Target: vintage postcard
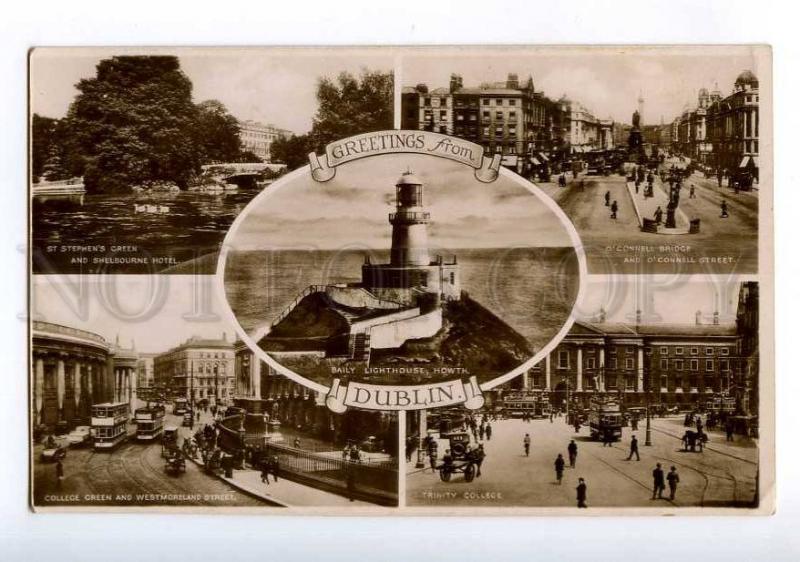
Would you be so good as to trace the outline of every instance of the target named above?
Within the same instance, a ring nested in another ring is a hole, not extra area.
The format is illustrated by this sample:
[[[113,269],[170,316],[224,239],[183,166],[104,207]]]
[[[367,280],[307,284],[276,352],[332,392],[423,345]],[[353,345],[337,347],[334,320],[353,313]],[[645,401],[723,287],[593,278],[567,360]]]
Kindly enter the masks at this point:
[[[30,53],[30,496],[33,510],[178,510],[351,515],[769,514],[775,509],[774,435],[771,51],[763,46],[494,47],[376,48],[36,48]]]

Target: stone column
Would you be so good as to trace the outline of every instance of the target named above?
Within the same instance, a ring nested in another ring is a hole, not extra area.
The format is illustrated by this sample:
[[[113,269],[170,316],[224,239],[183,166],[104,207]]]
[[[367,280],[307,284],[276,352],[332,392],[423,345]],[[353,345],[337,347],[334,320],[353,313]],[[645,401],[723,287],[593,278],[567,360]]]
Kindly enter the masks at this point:
[[[415,466],[417,468],[424,468],[425,464],[425,454],[423,450],[424,446],[424,440],[427,435],[427,412],[424,408],[418,411],[419,430],[417,460]]]
[[[92,363],[87,364],[86,387],[86,394],[89,401],[89,407],[94,404],[93,390],[93,386],[94,366]]]
[[[605,372],[605,348],[601,347],[599,351],[599,369],[600,375],[598,380],[600,384],[599,390],[605,393],[606,389],[605,381],[606,383]]]
[[[251,372],[251,385],[250,385],[253,398],[260,400],[262,399],[261,380],[261,369],[262,365],[260,359],[254,355],[251,360],[251,364],[250,368]]]
[[[59,359],[57,362],[57,384],[56,388],[57,392],[58,416],[58,420],[59,422],[63,421],[64,408],[65,382],[65,365],[63,359]]]
[[[551,384],[551,353],[548,353],[545,358],[545,389],[550,391],[552,387]]]
[[[580,344],[577,348],[577,360],[576,383],[576,392],[580,392],[584,390],[582,386],[583,382],[582,346],[581,348]]]
[[[76,416],[74,417],[80,417],[79,413],[79,409],[82,386],[81,383],[81,363],[78,361],[76,361],[73,366],[73,396],[75,408]]]
[[[37,424],[42,424],[42,416],[44,392],[44,360],[40,357],[35,358],[34,375],[34,383],[33,392],[34,396],[35,418]]]
[[[527,369],[523,374],[522,382],[523,390],[529,390],[530,387],[529,372]]]
[[[637,352],[637,392],[644,392],[644,365],[643,348],[639,345]]]

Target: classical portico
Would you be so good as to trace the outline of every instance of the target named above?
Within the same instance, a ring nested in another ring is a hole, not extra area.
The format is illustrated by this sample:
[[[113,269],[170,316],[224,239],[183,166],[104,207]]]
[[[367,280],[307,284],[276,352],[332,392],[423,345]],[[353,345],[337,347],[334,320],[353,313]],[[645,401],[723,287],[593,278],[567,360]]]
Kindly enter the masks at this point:
[[[88,423],[92,404],[112,399],[113,381],[110,375],[112,366],[110,351],[111,347],[102,336],[86,331],[50,323],[34,321],[32,325],[32,419],[35,426],[45,426],[50,430],[65,431],[74,426]]]

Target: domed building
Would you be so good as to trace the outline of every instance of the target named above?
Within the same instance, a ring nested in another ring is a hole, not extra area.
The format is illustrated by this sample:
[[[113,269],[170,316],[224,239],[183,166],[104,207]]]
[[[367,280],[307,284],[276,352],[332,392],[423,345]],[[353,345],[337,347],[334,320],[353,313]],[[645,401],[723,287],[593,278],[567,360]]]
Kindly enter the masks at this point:
[[[738,76],[734,84],[734,91],[758,90],[759,84],[757,77],[749,70],[745,70]]]

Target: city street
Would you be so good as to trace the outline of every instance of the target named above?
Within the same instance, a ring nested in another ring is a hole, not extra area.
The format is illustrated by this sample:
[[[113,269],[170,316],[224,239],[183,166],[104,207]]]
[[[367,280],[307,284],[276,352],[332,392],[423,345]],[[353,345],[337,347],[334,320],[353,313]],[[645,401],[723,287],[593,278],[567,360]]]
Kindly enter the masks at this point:
[[[193,506],[263,506],[268,505],[240,491],[221,480],[207,474],[192,462],[186,462],[186,472],[177,476],[167,475],[164,470],[164,460],[161,456],[161,439],[151,443],[138,442],[134,439],[135,425],[131,424],[128,429],[132,436],[112,452],[96,451],[90,446],[69,449],[63,464],[65,477],[60,488],[56,485],[56,463],[43,463],[39,458],[42,448],[40,444],[34,446],[33,476],[34,482],[34,504],[38,506],[103,505],[111,506],[152,505]],[[167,414],[165,425],[180,425],[177,416]]]
[[[700,218],[700,234],[669,235],[645,233],[640,231],[633,205],[627,192],[625,177],[620,175],[600,176],[579,175],[576,181],[569,180],[567,187],[562,188],[553,182],[535,183],[555,200],[573,222],[584,244],[590,273],[626,273],[753,272],[757,270],[758,192],[736,192],[726,186],[718,187],[715,179],[707,179],[696,173],[685,181],[679,208],[691,219]],[[617,200],[619,208],[616,220],[610,218],[610,209],[603,204],[606,191],[610,193],[611,201]],[[720,218],[720,205],[723,199],[727,201],[729,218]],[[689,199],[689,187],[693,183],[696,187],[696,199]],[[584,190],[579,189],[580,179],[584,179]]]
[[[578,434],[562,418],[535,420],[528,423],[515,419],[492,422],[493,432],[491,441],[483,441],[487,456],[483,462],[482,476],[467,484],[459,473],[448,483],[442,482],[437,474],[431,472],[427,457],[425,470],[416,469],[413,461],[407,464],[407,504],[414,506],[446,506],[450,505],[484,507],[515,506],[538,507],[576,507],[576,487],[580,476],[587,481],[589,507],[686,507],[690,506],[721,507],[747,504],[754,498],[757,450],[752,441],[737,435],[737,442],[725,444],[725,435],[713,434],[703,453],[683,452],[680,437],[683,433],[682,418],[655,419],[652,423],[652,447],[645,447],[644,420],[635,433],[640,442],[641,461],[627,461],[631,430],[624,427],[622,440],[609,447],[590,440],[585,425]],[[659,462],[666,473],[674,465],[679,473],[680,482],[675,500],[652,500],[652,471]],[[554,462],[558,453],[562,453],[567,464],[562,485],[556,484]],[[567,447],[571,438],[576,440],[578,451],[576,469],[569,469]],[[523,440],[526,433],[530,433],[532,442],[530,457],[524,455]],[[439,463],[448,446],[446,441],[439,440]]]

